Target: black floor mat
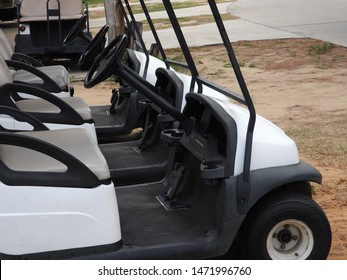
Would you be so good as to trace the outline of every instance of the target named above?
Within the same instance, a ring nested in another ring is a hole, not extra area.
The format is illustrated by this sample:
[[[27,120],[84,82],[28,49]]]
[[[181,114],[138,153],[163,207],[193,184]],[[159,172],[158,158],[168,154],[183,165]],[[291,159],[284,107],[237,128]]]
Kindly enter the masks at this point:
[[[116,114],[107,114],[106,111],[111,107],[108,105],[104,106],[95,106],[91,107],[92,114],[94,122],[96,127],[110,127],[122,124],[124,121],[124,117],[120,114],[114,113]]]
[[[205,237],[210,225],[209,219],[197,219],[198,212],[191,208],[171,211],[167,211],[155,197],[161,194],[167,189],[161,184],[153,184],[148,186],[124,187],[116,189],[117,197],[121,220],[122,237],[125,245],[132,246],[144,246],[193,241],[197,239]]]
[[[103,144],[99,146],[108,163],[112,178],[116,185],[116,186],[123,185],[134,184],[157,181],[163,178],[165,174],[168,158],[168,149],[160,144],[155,150],[147,151],[142,151],[138,149],[139,141],[133,141],[131,142],[115,143]]]

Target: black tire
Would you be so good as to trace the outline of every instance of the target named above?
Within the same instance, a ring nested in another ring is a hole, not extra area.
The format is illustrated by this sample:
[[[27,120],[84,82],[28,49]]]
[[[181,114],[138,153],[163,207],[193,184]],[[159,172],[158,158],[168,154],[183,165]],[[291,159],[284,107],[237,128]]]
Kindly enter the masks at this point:
[[[307,196],[301,193],[287,191],[272,194],[259,203],[249,214],[239,232],[239,243],[241,250],[241,254],[247,259],[326,259],[329,253],[331,244],[331,230],[329,222],[325,214],[317,203]]]

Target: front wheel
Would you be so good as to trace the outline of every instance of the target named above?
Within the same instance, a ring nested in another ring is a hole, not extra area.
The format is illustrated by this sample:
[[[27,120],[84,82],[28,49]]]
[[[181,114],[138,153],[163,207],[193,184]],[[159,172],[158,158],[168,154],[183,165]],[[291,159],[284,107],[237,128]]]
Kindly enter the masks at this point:
[[[310,198],[303,194],[294,192],[283,192],[273,194],[260,203],[255,209],[251,211],[239,233],[241,252],[246,259],[266,259],[287,260],[320,259],[326,259],[329,253],[331,242],[331,229],[327,217],[317,203]]]

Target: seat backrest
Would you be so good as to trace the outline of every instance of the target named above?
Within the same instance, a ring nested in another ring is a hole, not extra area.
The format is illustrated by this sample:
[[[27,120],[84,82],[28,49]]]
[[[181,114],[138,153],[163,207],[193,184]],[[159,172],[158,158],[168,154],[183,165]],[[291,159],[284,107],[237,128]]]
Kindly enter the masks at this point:
[[[20,8],[21,22],[38,21],[47,21],[47,0],[23,0]],[[81,0],[59,0],[60,4],[60,13],[61,19],[79,19],[83,12],[83,5]],[[49,9],[58,9],[58,0],[49,0]],[[50,17],[50,19],[57,19],[57,17]]]
[[[13,49],[11,45],[8,40],[8,39],[5,34],[0,27],[0,56],[1,56],[5,59],[11,59],[13,53]]]
[[[0,86],[1,86],[7,83],[12,83],[13,81],[13,79],[12,74],[3,57],[1,55],[0,57]]]

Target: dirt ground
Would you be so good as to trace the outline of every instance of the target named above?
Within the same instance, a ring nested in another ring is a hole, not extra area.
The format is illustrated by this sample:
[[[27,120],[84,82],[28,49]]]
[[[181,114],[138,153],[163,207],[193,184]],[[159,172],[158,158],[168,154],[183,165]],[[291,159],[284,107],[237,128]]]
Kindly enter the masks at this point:
[[[347,49],[342,47],[334,46],[312,39],[290,39],[284,40],[252,41],[237,42],[233,46],[246,81],[256,107],[257,113],[269,119],[286,131],[296,141],[302,159],[316,167],[323,174],[323,184],[313,186],[315,200],[319,203],[326,213],[331,224],[333,237],[333,241],[329,259],[342,259],[347,260],[347,92]],[[230,65],[224,56],[225,50],[219,46],[209,46],[193,50],[197,59],[201,74],[240,93],[233,75],[229,73],[231,69]],[[107,82],[88,90],[83,89],[80,82],[75,82],[76,95],[82,96],[91,104],[103,104],[108,102],[111,88],[117,86]],[[177,50],[173,50],[173,54],[177,55]]]

